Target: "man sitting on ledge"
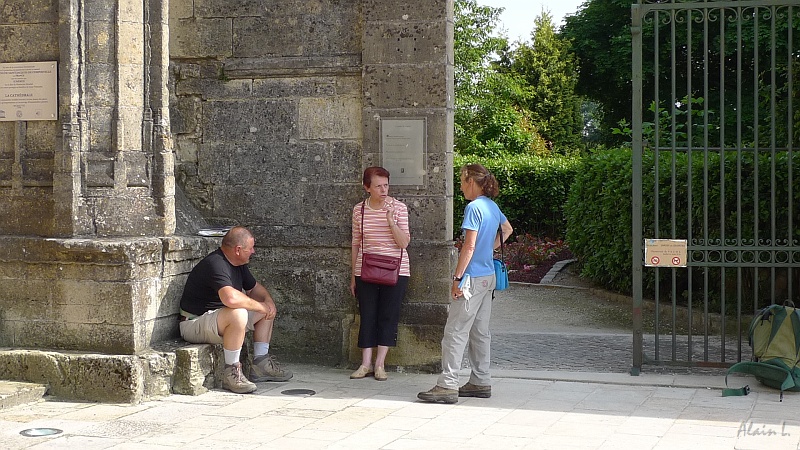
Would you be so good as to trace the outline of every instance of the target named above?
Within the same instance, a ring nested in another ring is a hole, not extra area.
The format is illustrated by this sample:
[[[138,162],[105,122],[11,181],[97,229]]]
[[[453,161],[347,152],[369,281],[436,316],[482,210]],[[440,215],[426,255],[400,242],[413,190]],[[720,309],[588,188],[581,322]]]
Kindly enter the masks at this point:
[[[248,229],[238,226],[228,231],[223,238],[221,246],[198,263],[189,274],[180,303],[180,333],[184,340],[193,343],[223,344],[225,364],[222,386],[235,393],[250,393],[258,389],[253,382],[270,381],[288,381],[293,375],[291,371],[281,369],[274,357],[268,354],[276,311],[276,307],[270,294],[264,286],[257,282],[249,270],[248,265],[250,258],[254,253],[254,237]],[[241,350],[247,330],[254,331],[254,357],[249,380],[243,375],[240,360]]]

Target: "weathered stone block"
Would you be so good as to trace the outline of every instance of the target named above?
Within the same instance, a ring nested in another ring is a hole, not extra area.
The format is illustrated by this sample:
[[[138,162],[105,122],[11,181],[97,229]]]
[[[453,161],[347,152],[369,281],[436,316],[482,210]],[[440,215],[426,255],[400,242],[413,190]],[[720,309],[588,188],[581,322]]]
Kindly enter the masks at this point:
[[[58,0],[30,0],[23,2],[5,2],[4,6],[0,11],[0,24],[25,24],[47,22],[56,23],[58,20]]]
[[[169,0],[169,8],[168,15],[169,19],[182,19],[191,18],[194,14],[194,0]]]
[[[117,39],[125,45],[124,51],[116,52],[117,62],[120,66],[137,66],[141,69],[141,65],[144,58],[144,49],[143,26],[141,22],[121,22],[117,28]]]
[[[149,175],[152,169],[148,156],[140,152],[125,152],[124,156],[127,184],[128,186],[143,187],[149,187],[150,185]]]
[[[300,78],[270,78],[253,80],[253,96],[260,98],[275,98],[300,97],[324,97],[333,96],[339,93],[338,85],[341,78],[349,79],[351,77],[304,77]],[[360,90],[356,93],[360,94]]]
[[[58,121],[28,121],[26,127],[26,154],[31,156],[52,159],[56,148],[56,142],[58,130]]]
[[[422,64],[432,62],[447,63],[447,49],[446,42],[447,24],[441,21],[429,23],[378,23],[373,26],[366,27],[364,34],[364,48],[362,60],[365,65],[379,64]]]
[[[398,325],[397,346],[389,351],[386,361],[386,366],[400,366],[407,370],[408,369],[435,373],[441,371],[441,340],[443,333],[443,325],[411,325],[403,323]],[[360,323],[360,316],[356,315],[356,319],[349,328],[348,338],[349,342],[349,363],[355,368],[361,360],[361,350],[358,346],[358,334]]]
[[[364,0],[362,3],[362,9],[365,21],[437,21],[452,20],[453,8],[453,0],[436,1],[424,0],[401,0],[389,2],[381,0]]]
[[[48,159],[34,158],[27,158],[21,161],[23,183],[27,185],[44,186],[51,186],[52,184],[54,167],[52,158]]]
[[[203,100],[237,100],[246,99],[251,96],[253,87],[253,80],[227,80],[203,78],[190,78],[180,81],[177,85],[176,93],[181,97],[188,95],[200,95]]]
[[[427,66],[418,65],[412,66],[366,66],[364,72],[364,92],[365,106],[379,108],[419,108],[442,107],[448,104],[449,99],[446,84],[441,80],[446,80],[451,70],[443,64]]]
[[[142,356],[83,354],[71,354],[33,350],[23,350],[1,349],[0,354],[0,378],[4,379],[40,383],[49,385],[49,394],[68,399],[117,403],[137,403],[143,400],[149,399],[148,395],[155,397],[164,395],[163,386],[169,383],[172,373],[171,367],[167,356],[146,355]],[[156,358],[167,358],[165,363],[156,363]]]
[[[87,57],[89,64],[112,64],[115,60],[116,35],[114,31],[114,25],[112,22],[98,21],[89,21],[86,23],[87,37],[89,44],[87,51]]]
[[[305,98],[299,100],[298,126],[300,139],[355,139],[360,137],[361,125],[360,121],[361,113],[361,103],[359,98],[347,97],[327,97],[325,98]]]
[[[14,195],[10,192],[0,192],[0,235],[51,235],[54,217],[53,213],[54,207],[51,189],[25,188],[23,196]],[[0,246],[0,254],[4,251]]]
[[[144,20],[144,9],[142,4],[143,0],[117,0],[117,11],[121,22],[132,22],[138,24],[142,24]]]
[[[232,56],[239,58],[248,58],[273,55],[279,55],[285,57],[318,54],[311,49],[306,48],[307,35],[310,30],[305,18],[296,14],[284,15],[272,15],[264,17],[244,17],[233,20],[233,37]]]
[[[207,18],[214,17],[258,17],[269,13],[273,13],[288,3],[294,3],[294,0],[289,1],[283,0],[274,0],[270,2],[263,2],[251,0],[194,0],[194,14],[198,17],[203,17]]]
[[[57,61],[59,58],[58,27],[56,23],[41,23],[39,24],[26,24],[0,25],[0,42],[4,43],[0,50],[0,61]]]
[[[232,56],[231,42],[232,30],[232,23],[230,19],[215,19],[191,18],[189,19],[170,19],[170,54],[172,58],[215,58]]]
[[[85,16],[87,21],[104,21],[113,23],[117,4],[117,2],[110,2],[106,0],[84,0],[84,8],[82,8],[83,13]]]
[[[204,142],[225,142],[234,143],[238,146],[251,142],[261,144],[279,142],[287,142],[295,133],[297,109],[296,103],[292,101],[282,101],[269,100],[248,102],[236,101],[226,101],[204,102],[203,107]]]
[[[222,345],[190,344],[179,348],[175,350],[176,364],[172,388],[172,393],[187,395],[199,395],[206,392],[221,383],[224,361],[220,356],[222,349]]]

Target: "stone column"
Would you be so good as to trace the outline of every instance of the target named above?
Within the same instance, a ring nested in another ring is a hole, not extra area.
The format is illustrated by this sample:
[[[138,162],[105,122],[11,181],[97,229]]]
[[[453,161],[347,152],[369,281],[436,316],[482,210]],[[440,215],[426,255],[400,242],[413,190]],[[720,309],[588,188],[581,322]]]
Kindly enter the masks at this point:
[[[380,0],[364,0],[363,5],[364,25],[363,40],[363,81],[364,167],[381,164],[380,124],[382,118],[425,117],[427,125],[426,173],[423,186],[413,187],[392,186],[392,194],[409,204],[412,242],[408,250],[412,263],[411,279],[401,318],[398,347],[389,353],[388,365],[427,367],[439,371],[440,357],[440,344],[448,301],[453,251],[452,230],[453,66],[453,1],[405,0],[388,2]],[[351,328],[350,362],[360,361],[360,350],[356,348],[358,323]]]
[[[4,44],[0,62],[58,61],[58,121],[0,122],[0,142],[13,142],[0,148],[0,346],[91,351],[128,354],[147,348],[151,342],[175,336],[176,295],[169,288],[197,256],[191,245],[167,239],[175,229],[173,161],[168,109],[168,0],[12,0],[0,12],[0,35]]]

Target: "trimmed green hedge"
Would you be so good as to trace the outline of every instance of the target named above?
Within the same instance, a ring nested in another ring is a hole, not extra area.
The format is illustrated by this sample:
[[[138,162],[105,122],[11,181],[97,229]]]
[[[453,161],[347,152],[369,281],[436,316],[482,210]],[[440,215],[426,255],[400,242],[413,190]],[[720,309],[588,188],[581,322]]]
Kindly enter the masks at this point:
[[[545,157],[529,155],[512,155],[495,158],[486,158],[456,155],[454,159],[454,239],[459,236],[466,201],[460,191],[460,168],[464,165],[474,163],[482,164],[495,175],[499,183],[500,193],[496,201],[515,229],[515,234],[527,233],[541,237],[564,238],[566,223],[563,212],[570,186],[581,164],[578,157],[556,155]]]
[[[760,153],[757,163],[751,152],[726,152],[723,160],[718,153],[710,153],[706,156],[699,152],[692,155],[691,165],[687,153],[678,154],[674,157],[667,151],[659,155],[658,169],[659,179],[657,194],[655,186],[656,167],[654,152],[648,151],[643,156],[643,238],[667,238],[688,239],[698,243],[706,241],[716,246],[721,240],[737,239],[737,231],[744,245],[785,245],[788,241],[800,238],[800,156],[792,156],[793,185],[790,202],[789,154],[776,151],[774,158],[769,153]],[[632,162],[630,149],[614,149],[595,153],[582,161],[565,207],[567,226],[566,238],[571,250],[580,261],[583,276],[616,291],[630,293],[632,284],[632,203]],[[645,270],[645,289],[653,289],[654,271]],[[657,195],[659,229],[656,235],[654,222]],[[773,164],[775,176],[774,200],[771,186]],[[674,232],[672,218],[673,194],[675,199]],[[793,237],[789,235],[790,207]],[[672,173],[676,179],[673,193]],[[742,183],[736,182],[740,172]],[[774,204],[775,214],[770,213]],[[775,225],[773,242],[773,219]],[[678,284],[685,285],[685,279]]]

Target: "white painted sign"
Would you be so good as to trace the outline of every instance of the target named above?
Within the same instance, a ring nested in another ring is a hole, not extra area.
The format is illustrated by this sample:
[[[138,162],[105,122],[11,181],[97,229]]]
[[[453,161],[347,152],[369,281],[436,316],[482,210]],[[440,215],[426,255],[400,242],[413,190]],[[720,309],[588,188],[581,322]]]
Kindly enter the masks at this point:
[[[0,63],[0,121],[20,121],[57,120],[57,62],[53,61],[45,62],[5,63]]]
[[[645,258],[644,265],[648,267],[686,267],[687,261],[687,240],[657,239],[645,239]]]

